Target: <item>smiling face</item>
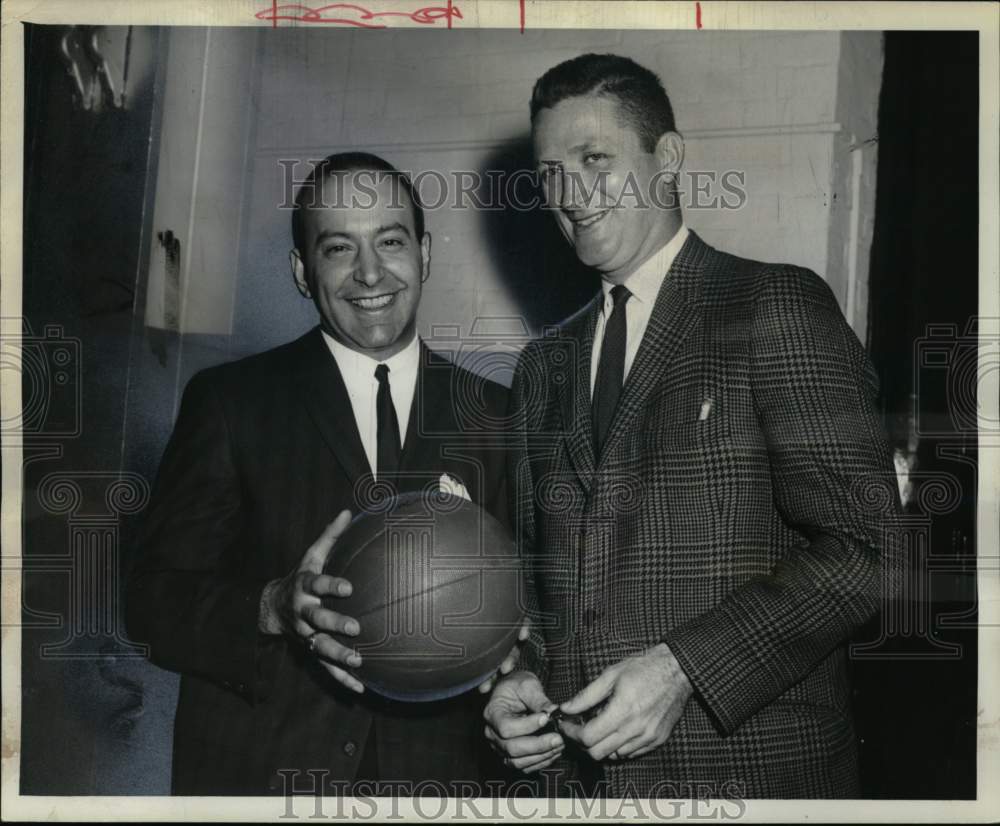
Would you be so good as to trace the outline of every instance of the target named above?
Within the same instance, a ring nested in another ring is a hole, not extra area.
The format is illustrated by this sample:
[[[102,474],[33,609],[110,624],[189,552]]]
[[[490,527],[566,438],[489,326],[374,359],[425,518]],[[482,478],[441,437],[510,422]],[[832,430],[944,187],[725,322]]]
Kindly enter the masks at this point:
[[[600,271],[604,278],[618,284],[672,237],[680,222],[679,213],[662,208],[667,201],[661,194],[653,196],[656,187],[666,186],[664,175],[678,172],[684,151],[680,136],[672,132],[663,134],[653,152],[644,151],[638,134],[623,116],[617,100],[609,95],[591,94],[567,98],[538,112],[533,125],[533,145],[545,193],[560,228],[583,263]]]
[[[313,300],[321,316],[322,329],[346,346],[381,361],[402,350],[413,338],[422,285],[429,274],[430,234],[417,239],[412,204],[396,180],[383,174],[362,171],[338,173],[334,190],[318,203],[339,204],[303,210],[303,248],[291,251],[292,271],[301,294]],[[328,177],[323,186],[331,186]]]

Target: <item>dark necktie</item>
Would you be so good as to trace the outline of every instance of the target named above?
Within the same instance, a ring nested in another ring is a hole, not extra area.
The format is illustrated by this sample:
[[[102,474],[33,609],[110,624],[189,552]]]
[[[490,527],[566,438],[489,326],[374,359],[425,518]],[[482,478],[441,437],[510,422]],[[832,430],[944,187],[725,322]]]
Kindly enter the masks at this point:
[[[626,317],[626,304],[631,294],[624,285],[617,285],[610,290],[614,305],[613,310],[605,325],[602,345],[592,401],[592,415],[595,456],[599,458],[608,434],[621,392],[624,379],[625,357],[627,336]]]
[[[399,426],[388,379],[389,369],[386,364],[378,364],[375,371],[378,386],[376,402],[377,412],[377,461],[376,474],[379,479],[396,474],[399,469],[401,446]]]

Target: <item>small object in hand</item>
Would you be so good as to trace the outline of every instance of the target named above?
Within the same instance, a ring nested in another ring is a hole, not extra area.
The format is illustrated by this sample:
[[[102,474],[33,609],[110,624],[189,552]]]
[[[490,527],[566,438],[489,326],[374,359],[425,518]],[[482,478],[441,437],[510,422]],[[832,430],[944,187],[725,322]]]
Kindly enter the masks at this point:
[[[557,707],[547,712],[548,718],[547,723],[540,729],[539,733],[559,733],[557,723],[563,721],[578,725],[582,725],[586,723],[588,718],[581,714],[568,714],[559,707]]]
[[[311,654],[315,653],[316,648],[317,638],[319,631],[313,631],[306,639],[306,647],[309,653]]]
[[[588,718],[583,713],[579,714],[567,714],[560,706],[548,713],[550,721],[564,721],[580,725],[584,724]]]
[[[583,712],[576,714],[570,714],[565,712],[562,708],[558,706],[546,712],[549,718],[547,724],[541,728],[541,733],[555,732],[559,731],[557,723],[561,722],[565,722],[573,725],[582,726],[598,715],[603,709],[607,703],[606,700]]]

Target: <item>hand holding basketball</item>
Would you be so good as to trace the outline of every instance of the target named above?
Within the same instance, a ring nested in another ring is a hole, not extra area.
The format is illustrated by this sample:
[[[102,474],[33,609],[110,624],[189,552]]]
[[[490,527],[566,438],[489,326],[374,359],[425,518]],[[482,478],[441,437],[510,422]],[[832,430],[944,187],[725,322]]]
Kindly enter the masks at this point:
[[[349,597],[353,590],[351,583],[344,578],[327,575],[322,573],[334,544],[350,522],[351,514],[345,510],[329,524],[317,540],[306,552],[297,568],[281,579],[269,582],[262,593],[259,628],[265,634],[285,634],[306,644],[310,652],[316,656],[326,671],[344,686],[358,693],[364,690],[362,684],[339,665],[359,666],[362,658],[353,650],[334,639],[332,632],[354,638],[361,630],[355,619],[323,606],[322,597]]]

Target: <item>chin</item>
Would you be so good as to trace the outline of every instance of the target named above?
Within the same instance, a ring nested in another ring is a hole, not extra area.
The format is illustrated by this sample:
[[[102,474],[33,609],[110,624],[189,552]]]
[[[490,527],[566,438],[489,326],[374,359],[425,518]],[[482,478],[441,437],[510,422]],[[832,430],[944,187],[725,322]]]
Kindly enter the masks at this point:
[[[374,351],[379,350],[383,350],[391,346],[393,342],[393,339],[386,337],[379,337],[377,338],[369,338],[366,343],[366,349]]]
[[[403,335],[403,329],[394,329],[390,330],[381,330],[375,335],[369,337],[369,345],[371,349],[384,349],[389,348],[397,344],[399,340]]]
[[[609,262],[609,256],[601,250],[589,249],[576,247],[575,251],[578,258],[585,265],[594,269],[603,270]]]

